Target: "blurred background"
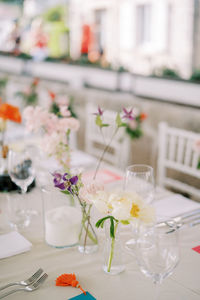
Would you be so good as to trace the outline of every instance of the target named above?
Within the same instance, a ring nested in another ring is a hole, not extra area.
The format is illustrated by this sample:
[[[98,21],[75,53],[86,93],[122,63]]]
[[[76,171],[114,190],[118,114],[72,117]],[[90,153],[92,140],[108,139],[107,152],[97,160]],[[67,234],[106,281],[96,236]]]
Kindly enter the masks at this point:
[[[73,99],[74,109],[81,123],[81,127],[78,133],[77,143],[79,148],[85,150],[86,146],[85,131],[87,117],[85,109],[87,103],[91,102],[112,110],[118,111],[125,107],[136,107],[147,114],[147,119],[143,126],[144,133],[142,137],[131,142],[131,149],[129,153],[129,163],[144,163],[151,164],[156,168],[157,161],[158,135],[158,126],[161,121],[166,121],[169,125],[199,133],[200,126],[200,0],[48,0],[4,0],[0,0],[0,96],[3,100],[23,108],[26,104],[15,94],[30,87],[35,77],[40,80],[37,86],[37,104],[45,106],[49,99],[49,89],[57,94],[66,95]]]
[[[200,5],[199,0],[101,0],[85,0],[83,6],[81,0],[12,0],[0,0],[0,51],[6,54],[10,53],[25,58],[33,58],[37,60],[61,60],[65,62],[75,62],[81,64],[94,64],[104,68],[119,70],[127,70],[134,73],[159,76],[166,75],[176,78],[193,79],[195,73],[200,73]]]

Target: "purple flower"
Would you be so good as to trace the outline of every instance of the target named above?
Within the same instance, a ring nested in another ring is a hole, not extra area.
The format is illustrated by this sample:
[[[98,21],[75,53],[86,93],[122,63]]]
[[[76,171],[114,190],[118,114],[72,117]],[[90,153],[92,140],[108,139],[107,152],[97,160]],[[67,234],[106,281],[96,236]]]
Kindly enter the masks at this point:
[[[123,108],[124,116],[122,117],[130,120],[134,120],[133,111],[133,109],[129,109],[131,110],[129,111],[125,108]]]
[[[98,112],[93,114],[96,115],[98,116],[98,115],[101,116],[102,116],[104,112],[98,105]]]
[[[62,180],[63,176],[59,173],[55,173],[51,175],[55,176],[54,177],[54,181],[53,179],[54,183],[54,186],[62,190],[65,190],[65,186],[63,181],[62,183]]]
[[[59,173],[55,173],[53,174],[54,178],[54,186],[62,190],[68,190],[71,194],[72,192],[72,186],[77,184],[78,180],[78,176],[74,176],[70,178],[68,178],[66,177],[70,175],[67,173],[66,173],[63,175],[62,175]]]

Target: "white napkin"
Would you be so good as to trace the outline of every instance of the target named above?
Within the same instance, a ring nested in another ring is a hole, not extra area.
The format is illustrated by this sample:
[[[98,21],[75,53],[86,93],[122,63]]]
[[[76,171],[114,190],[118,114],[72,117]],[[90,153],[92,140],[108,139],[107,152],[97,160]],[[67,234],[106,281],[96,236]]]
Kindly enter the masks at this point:
[[[161,217],[175,217],[188,212],[198,209],[200,209],[200,203],[194,201],[183,196],[179,194],[175,194],[166,197],[154,203],[154,206],[156,211],[156,215],[160,216]]]
[[[25,252],[29,251],[31,248],[32,244],[20,234],[18,232],[14,231],[6,234],[0,235],[0,259],[8,257]]]

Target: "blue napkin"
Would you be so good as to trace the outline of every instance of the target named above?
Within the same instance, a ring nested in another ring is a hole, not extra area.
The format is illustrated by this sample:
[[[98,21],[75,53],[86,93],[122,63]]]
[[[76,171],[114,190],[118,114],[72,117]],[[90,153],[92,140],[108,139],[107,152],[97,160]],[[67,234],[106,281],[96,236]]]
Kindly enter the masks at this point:
[[[96,298],[95,298],[88,292],[86,292],[86,295],[83,293],[79,295],[72,298],[67,299],[70,300],[76,300],[74,299],[78,300],[82,300],[80,299],[85,300],[96,300]]]

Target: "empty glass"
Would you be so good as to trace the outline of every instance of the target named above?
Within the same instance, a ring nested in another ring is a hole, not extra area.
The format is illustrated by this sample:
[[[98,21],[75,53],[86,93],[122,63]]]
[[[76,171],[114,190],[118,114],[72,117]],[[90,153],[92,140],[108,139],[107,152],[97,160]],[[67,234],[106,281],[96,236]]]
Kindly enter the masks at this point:
[[[154,174],[153,169],[151,166],[140,164],[137,164],[126,167],[126,171],[124,185],[124,190],[129,191],[137,193],[146,204],[150,204],[154,199],[154,189],[155,191]],[[132,226],[132,234],[133,238],[127,241],[126,244],[126,248],[127,250],[132,252],[134,249],[137,238],[138,233],[138,229],[140,224],[136,221]]]
[[[26,194],[28,186],[32,183],[35,177],[35,173],[30,156],[27,150],[25,150],[18,152],[10,150],[8,157],[8,172],[10,176],[12,181],[21,188],[22,194]],[[30,222],[31,216],[37,215],[37,211],[28,209],[26,206],[26,203],[23,196],[16,193],[13,196],[13,193],[8,196],[9,212],[11,223],[10,221],[11,226],[17,228],[15,229],[20,229],[29,226]]]
[[[178,235],[178,230],[175,222],[171,221],[172,222],[163,222],[149,228],[143,228],[143,232],[140,233],[135,249],[135,254],[141,271],[147,276],[151,278],[156,285],[156,295],[155,299],[158,299],[158,289],[157,287],[158,283],[162,283],[163,280],[172,274],[179,261],[180,257]]]
[[[12,181],[21,188],[22,193],[26,193],[27,191],[28,186],[32,183],[35,177],[35,173],[30,156],[30,155],[27,150],[16,152],[11,150],[9,151],[8,162],[8,171]]]
[[[148,204],[152,202],[154,198],[154,174],[153,169],[151,166],[140,164],[136,164],[127,167],[126,170],[125,178],[124,189],[128,191],[136,192],[142,198],[144,202]]]

